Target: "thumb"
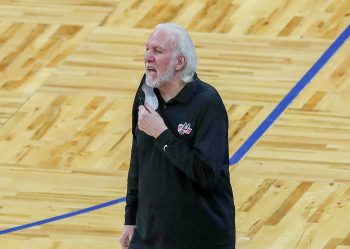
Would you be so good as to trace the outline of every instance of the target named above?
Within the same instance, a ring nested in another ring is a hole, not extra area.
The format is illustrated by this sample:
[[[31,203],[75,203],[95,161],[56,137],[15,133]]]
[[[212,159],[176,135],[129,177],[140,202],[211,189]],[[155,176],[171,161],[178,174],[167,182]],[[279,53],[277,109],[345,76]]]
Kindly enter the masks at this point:
[[[135,231],[132,231],[130,232],[128,237],[129,241],[130,242],[133,236],[134,232]]]
[[[152,106],[147,103],[145,103],[145,106],[150,113],[154,113],[155,111]]]

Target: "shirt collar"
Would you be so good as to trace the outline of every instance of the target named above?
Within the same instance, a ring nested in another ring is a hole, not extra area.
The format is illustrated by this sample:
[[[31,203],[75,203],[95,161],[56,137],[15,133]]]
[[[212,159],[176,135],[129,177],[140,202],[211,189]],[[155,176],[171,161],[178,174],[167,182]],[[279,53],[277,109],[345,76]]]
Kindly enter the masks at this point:
[[[197,89],[197,87],[199,83],[199,79],[196,73],[194,73],[192,81],[186,83],[179,93],[173,98],[166,103],[168,103],[179,102],[184,104],[188,104],[191,100],[195,93]],[[159,89],[155,88],[154,90],[158,98],[159,99],[163,102],[165,102],[163,98],[162,98],[160,94]]]

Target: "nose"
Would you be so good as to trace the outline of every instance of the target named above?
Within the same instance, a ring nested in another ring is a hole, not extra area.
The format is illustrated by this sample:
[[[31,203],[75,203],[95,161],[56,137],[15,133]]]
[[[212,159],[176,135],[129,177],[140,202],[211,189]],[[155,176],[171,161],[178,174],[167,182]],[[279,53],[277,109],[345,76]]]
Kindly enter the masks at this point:
[[[145,63],[146,62],[150,62],[154,61],[154,57],[153,54],[150,49],[148,50],[146,50],[144,56]]]

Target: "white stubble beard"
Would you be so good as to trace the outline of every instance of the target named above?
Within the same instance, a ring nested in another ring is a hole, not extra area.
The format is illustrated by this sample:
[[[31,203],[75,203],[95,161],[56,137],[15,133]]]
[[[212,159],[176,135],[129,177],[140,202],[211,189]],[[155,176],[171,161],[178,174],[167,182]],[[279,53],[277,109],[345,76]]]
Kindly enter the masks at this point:
[[[147,85],[153,88],[158,88],[162,86],[168,82],[172,79],[173,79],[175,73],[175,69],[173,69],[173,62],[172,60],[168,67],[166,72],[163,74],[158,74],[158,70],[156,79],[152,80],[151,77],[152,76],[149,76],[146,71],[146,81],[145,81]]]

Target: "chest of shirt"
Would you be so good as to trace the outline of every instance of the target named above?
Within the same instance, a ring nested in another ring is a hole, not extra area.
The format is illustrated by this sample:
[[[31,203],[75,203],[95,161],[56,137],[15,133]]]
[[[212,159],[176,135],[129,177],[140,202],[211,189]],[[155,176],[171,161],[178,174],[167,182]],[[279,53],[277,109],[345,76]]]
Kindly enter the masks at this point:
[[[159,103],[159,108],[158,106],[157,112],[160,114],[169,130],[178,138],[185,141],[190,145],[191,145],[195,142],[195,138],[197,131],[199,128],[200,118],[203,111],[199,108],[195,106],[182,104],[181,103],[171,104]],[[137,129],[136,133],[138,144],[146,145],[154,142],[154,138]]]

